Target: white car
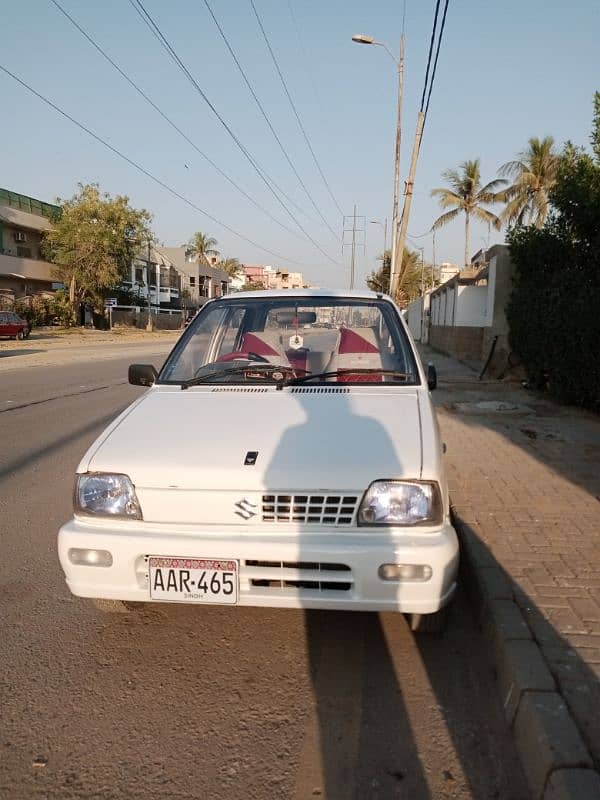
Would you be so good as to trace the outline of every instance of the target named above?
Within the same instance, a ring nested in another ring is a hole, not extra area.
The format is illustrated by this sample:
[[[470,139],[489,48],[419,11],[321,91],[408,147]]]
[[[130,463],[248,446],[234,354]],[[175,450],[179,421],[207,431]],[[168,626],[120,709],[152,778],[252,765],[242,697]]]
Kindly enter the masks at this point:
[[[367,292],[290,290],[240,293],[208,301],[183,334],[158,374],[151,365],[131,365],[129,381],[150,388],[113,422],[89,449],[78,466],[74,496],[74,518],[60,529],[58,544],[60,561],[72,594],[101,600],[104,607],[130,606],[134,601],[405,612],[414,630],[438,630],[443,622],[443,610],[456,589],[459,544],[451,522],[438,425],[429,392],[436,382],[433,366],[425,373],[399,309],[384,295]],[[331,329],[312,325],[321,319],[334,320]]]

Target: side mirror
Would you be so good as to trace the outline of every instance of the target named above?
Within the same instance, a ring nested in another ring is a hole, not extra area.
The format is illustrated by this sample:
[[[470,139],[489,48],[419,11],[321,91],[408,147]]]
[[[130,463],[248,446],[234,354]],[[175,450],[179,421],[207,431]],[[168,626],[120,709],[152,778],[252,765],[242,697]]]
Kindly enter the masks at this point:
[[[158,373],[153,365],[145,364],[133,364],[129,366],[128,373],[129,384],[149,387],[153,385],[158,377]]]
[[[429,390],[432,391],[437,388],[437,374],[435,366],[431,362],[427,366],[427,381]]]

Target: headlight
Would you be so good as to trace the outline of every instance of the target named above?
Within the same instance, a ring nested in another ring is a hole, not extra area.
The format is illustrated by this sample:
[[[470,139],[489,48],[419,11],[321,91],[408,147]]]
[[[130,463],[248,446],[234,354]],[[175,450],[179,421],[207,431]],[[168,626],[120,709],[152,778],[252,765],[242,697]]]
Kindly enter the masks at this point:
[[[358,516],[358,524],[365,526],[383,525],[394,526],[406,526],[439,524],[442,520],[442,505],[440,489],[437,483],[429,482],[380,480],[371,484],[362,501]]]
[[[87,473],[78,476],[75,487],[74,507],[76,512],[85,514],[122,517],[137,519],[142,519],[141,509],[132,483],[129,477],[121,474],[99,473]]]

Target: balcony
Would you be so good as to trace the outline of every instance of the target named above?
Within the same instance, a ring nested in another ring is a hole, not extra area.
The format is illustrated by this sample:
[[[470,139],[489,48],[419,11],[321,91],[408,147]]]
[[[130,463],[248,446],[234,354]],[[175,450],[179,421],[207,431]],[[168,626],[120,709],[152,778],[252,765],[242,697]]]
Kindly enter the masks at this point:
[[[53,273],[56,268],[54,264],[43,260],[11,255],[0,253],[0,276],[5,276],[23,278],[27,281],[35,281],[54,282],[56,279]]]

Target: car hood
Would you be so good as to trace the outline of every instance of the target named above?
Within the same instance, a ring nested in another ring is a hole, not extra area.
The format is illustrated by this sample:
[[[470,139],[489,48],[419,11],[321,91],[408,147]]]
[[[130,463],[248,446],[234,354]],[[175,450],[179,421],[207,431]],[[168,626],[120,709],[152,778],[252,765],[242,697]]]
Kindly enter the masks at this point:
[[[422,442],[417,389],[389,387],[290,387],[281,391],[260,387],[196,387],[183,391],[178,387],[155,386],[108,428],[83,459],[78,470],[128,473],[136,487],[206,491],[317,490],[363,491],[375,478],[420,478],[422,469]]]

